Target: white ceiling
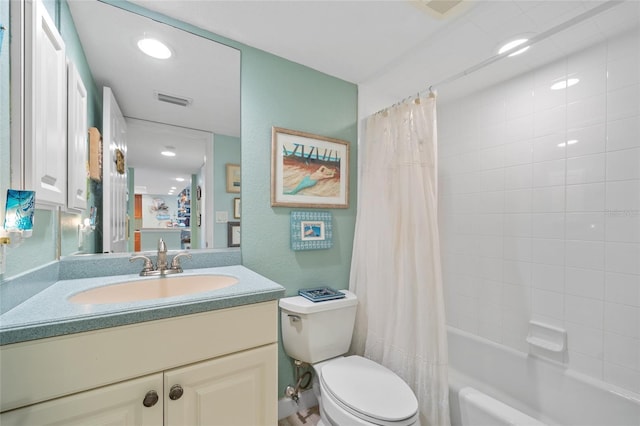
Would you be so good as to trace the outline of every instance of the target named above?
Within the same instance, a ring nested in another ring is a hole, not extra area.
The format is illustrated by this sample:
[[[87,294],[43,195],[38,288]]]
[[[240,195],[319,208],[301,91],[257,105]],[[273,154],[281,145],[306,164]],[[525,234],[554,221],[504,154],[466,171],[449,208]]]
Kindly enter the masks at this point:
[[[206,145],[213,143],[212,133],[143,120],[127,118],[127,135],[130,142],[127,151],[127,157],[134,160],[134,180],[136,188],[135,193],[166,194],[170,188],[175,187],[175,195],[190,184],[191,174],[195,173],[204,165],[205,159]],[[176,157],[166,157],[159,153],[164,149],[176,152]]]
[[[426,89],[495,55],[500,44],[521,34],[539,35],[553,28],[570,27],[539,43],[526,54],[491,68],[492,72],[479,73],[475,78],[464,78],[439,89],[441,102],[462,96],[487,85],[585,47],[614,33],[638,25],[640,1],[632,0],[600,14],[594,19],[572,26],[569,21],[607,2],[578,0],[528,1],[519,0],[477,1],[463,1],[441,18],[424,5],[430,1],[391,0],[325,1],[300,0],[285,1],[133,0],[137,4],[326,73],[380,92],[385,102],[393,102]]]
[[[135,168],[135,186],[147,187],[147,193],[164,195],[172,185],[180,190],[187,185],[191,174],[197,173],[204,163],[205,145],[213,140],[213,133],[240,137],[240,51],[110,5],[93,0],[69,0],[69,6],[92,74],[99,91],[104,85],[111,88],[128,123],[127,165]],[[137,49],[136,42],[145,34],[167,41],[173,53],[172,59],[164,61],[146,56]],[[186,107],[160,102],[154,96],[158,92],[189,99],[193,102]],[[171,159],[159,154],[166,146],[174,146],[177,155]],[[175,182],[177,177],[186,178],[186,183]]]
[[[359,115],[365,116],[433,85],[438,89],[440,103],[458,98],[556,59],[639,24],[640,2],[633,0],[623,2],[584,21],[579,18],[603,7],[606,1],[565,0],[503,0],[463,1],[444,16],[439,16],[421,2],[406,0],[315,1],[131,0],[135,4],[359,85]],[[135,37],[127,28],[139,28],[139,22],[127,22],[135,17],[110,19],[118,8],[102,5],[105,10],[98,14],[88,11],[76,23],[82,38],[84,32],[100,35],[89,50],[88,59],[97,80],[113,86],[124,76],[128,79],[137,76],[142,78],[116,93],[118,98],[137,93],[142,85],[155,79],[157,71],[136,71],[133,56],[118,60],[110,59],[112,53],[122,53],[122,46]],[[217,53],[239,58],[239,52],[196,37],[202,43],[196,48],[187,49],[184,54],[195,53],[195,66],[182,61],[166,90],[171,94],[183,95],[197,99],[208,93],[217,93],[228,85],[229,73],[240,74],[231,67],[227,68],[220,77],[203,79],[203,75],[187,75],[190,70],[206,70],[207,77],[226,60]],[[203,122],[182,124],[186,127],[239,136],[239,79],[232,82],[226,110],[222,107],[213,117],[228,117],[214,123],[209,113]],[[452,82],[442,82],[494,56],[500,44],[519,35],[538,37],[546,33],[551,36],[538,42],[525,54],[504,60]],[[124,115],[141,119],[149,108],[134,109],[132,100],[121,100]],[[71,0],[74,18],[82,6],[96,1]],[[160,24],[154,31],[171,31],[188,34]],[[202,50],[217,46],[219,51],[204,54]],[[137,99],[148,98],[155,85]],[[178,116],[171,114],[167,122],[178,122]],[[102,71],[120,77],[99,77]],[[235,129],[224,128],[225,123],[234,123]],[[194,35],[188,35],[189,43],[193,42]],[[204,80],[215,86],[204,86]],[[230,110],[235,117],[225,116]],[[206,58],[215,58],[205,65]]]

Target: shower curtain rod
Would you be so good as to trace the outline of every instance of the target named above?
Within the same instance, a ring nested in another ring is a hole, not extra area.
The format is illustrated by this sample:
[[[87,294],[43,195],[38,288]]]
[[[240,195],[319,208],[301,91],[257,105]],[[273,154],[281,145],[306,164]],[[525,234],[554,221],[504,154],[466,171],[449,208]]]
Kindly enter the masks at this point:
[[[625,2],[627,0],[612,0],[601,4],[556,26],[533,37],[527,43],[516,46],[500,54],[493,55],[477,64],[433,84],[423,91],[418,92],[417,99],[422,94],[429,93],[430,97],[437,97],[437,88],[442,85],[447,84],[469,75],[497,61],[507,57],[510,54],[527,46],[531,46],[573,26]],[[387,110],[389,106],[377,112],[376,114]],[[410,99],[411,97],[405,99]]]

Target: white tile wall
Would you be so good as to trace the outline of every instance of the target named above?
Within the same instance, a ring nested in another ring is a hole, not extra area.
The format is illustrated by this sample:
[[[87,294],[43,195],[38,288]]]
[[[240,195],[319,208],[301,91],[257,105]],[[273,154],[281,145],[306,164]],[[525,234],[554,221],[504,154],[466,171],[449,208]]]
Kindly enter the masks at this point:
[[[636,392],[640,390],[640,35],[637,30],[600,44],[461,101],[439,106],[439,139],[440,212],[446,306],[449,324],[522,351],[529,350],[525,341],[529,319],[538,319],[568,329],[568,367]],[[580,83],[565,90],[550,90],[551,84],[569,75],[579,77]]]

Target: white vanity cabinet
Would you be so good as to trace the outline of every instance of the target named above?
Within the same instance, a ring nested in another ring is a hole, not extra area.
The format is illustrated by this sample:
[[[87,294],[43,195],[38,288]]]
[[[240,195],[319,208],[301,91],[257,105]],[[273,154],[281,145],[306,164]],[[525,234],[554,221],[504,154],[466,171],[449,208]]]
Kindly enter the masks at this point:
[[[7,412],[0,415],[0,423],[4,426],[32,425],[99,426],[119,425],[128,426],[153,426],[162,425],[163,419],[162,394],[158,395],[158,401],[152,407],[146,407],[143,403],[144,397],[152,389],[162,390],[162,373],[92,390]]]
[[[25,36],[24,44],[24,138],[22,147],[12,147],[12,151],[23,152],[22,166],[19,170],[24,170],[24,188],[36,191],[36,203],[48,205],[65,205],[67,201],[67,167],[66,132],[67,128],[66,115],[67,86],[65,44],[41,0],[29,0],[24,3]]]
[[[0,422],[3,426],[16,425],[167,425],[257,426],[277,424],[277,301],[271,301],[209,312],[9,345],[0,347],[0,367],[3,377],[0,383],[2,411]]]
[[[88,152],[87,91],[78,70],[73,62],[69,61],[67,68],[68,86],[67,130],[68,138],[67,146],[68,156],[68,173],[67,208],[72,211],[82,211],[87,209],[87,168]]]
[[[276,382],[277,346],[274,344],[165,372],[165,426],[245,425],[243,426],[272,425],[277,424],[277,416],[271,410],[277,400],[277,395],[274,388]]]

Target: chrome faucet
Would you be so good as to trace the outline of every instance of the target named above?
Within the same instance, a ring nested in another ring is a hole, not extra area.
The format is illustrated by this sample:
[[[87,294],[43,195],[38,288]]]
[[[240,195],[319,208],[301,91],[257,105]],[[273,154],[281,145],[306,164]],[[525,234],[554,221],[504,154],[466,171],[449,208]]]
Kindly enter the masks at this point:
[[[135,255],[129,258],[130,263],[140,259],[144,261],[143,269],[140,273],[141,276],[164,275],[184,272],[180,262],[180,258],[185,257],[189,259],[192,257],[190,253],[186,252],[179,252],[172,259],[170,268],[167,258],[167,246],[161,237],[158,243],[157,260],[155,268],[152,261],[149,257],[142,255]]]
[[[168,266],[167,257],[167,249],[166,244],[161,237],[158,242],[157,255],[156,268],[161,274],[166,270]]]

